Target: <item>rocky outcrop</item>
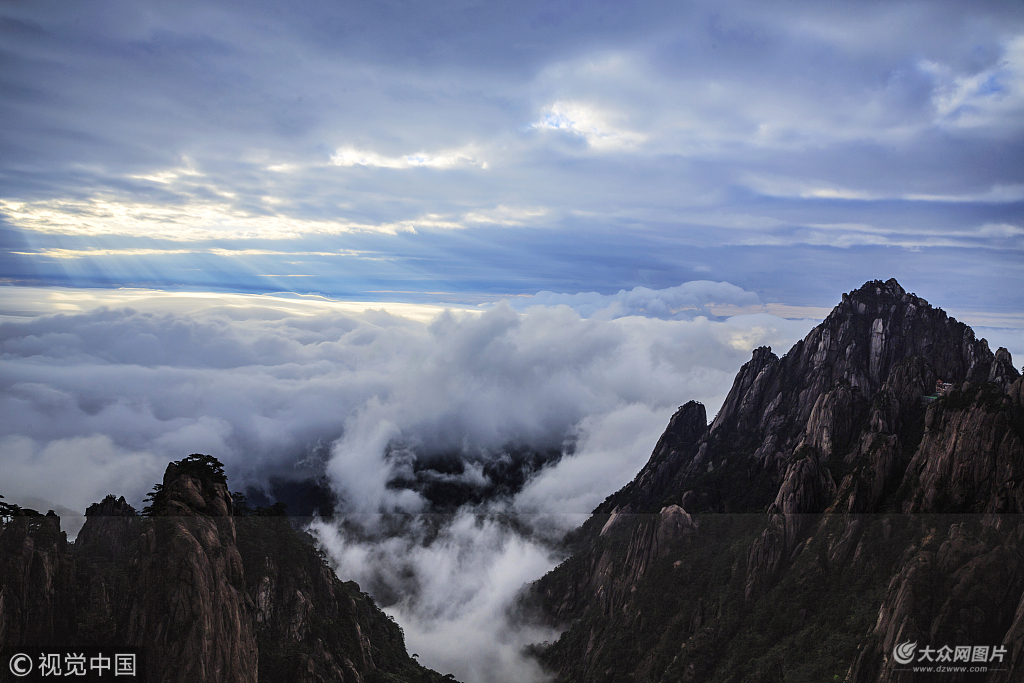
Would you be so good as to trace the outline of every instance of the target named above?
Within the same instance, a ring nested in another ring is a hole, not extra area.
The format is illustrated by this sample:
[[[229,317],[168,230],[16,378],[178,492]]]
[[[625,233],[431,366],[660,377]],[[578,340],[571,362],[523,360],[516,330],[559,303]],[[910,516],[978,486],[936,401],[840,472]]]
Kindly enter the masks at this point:
[[[67,555],[67,536],[60,529],[60,520],[51,512],[43,516],[35,511],[0,504],[0,612],[0,644],[17,644],[52,645],[61,643],[59,635],[71,627],[72,616],[64,608],[64,596],[74,590],[74,562]]]
[[[124,625],[129,613],[131,596],[136,594],[138,576],[133,570],[136,566],[127,559],[139,555],[138,544],[146,522],[124,499],[108,495],[103,501],[89,506],[86,511],[87,520],[74,543],[72,556],[76,563],[76,577],[78,588],[73,597],[76,623],[67,637],[89,645],[97,645],[117,642],[130,644],[138,641],[124,632]]]
[[[1024,406],[1021,401],[1023,379],[1017,378],[1004,393],[998,384],[960,384],[941,401],[930,404],[924,419],[925,431],[919,448],[907,469],[904,481],[914,493],[902,504],[905,512],[931,511],[956,512],[1024,513],[1024,432],[1021,421]]]
[[[826,461],[835,454],[842,454],[847,452],[856,428],[866,408],[866,402],[861,394],[854,391],[850,385],[838,382],[834,388],[818,396],[811,411],[803,433],[797,445],[797,451],[802,446],[806,446],[819,453],[821,458]]]
[[[82,527],[75,541],[75,547],[77,551],[113,560],[125,556],[137,535],[138,512],[122,497],[116,498],[109,494],[103,501],[90,505],[84,513],[90,523]]]
[[[307,535],[294,529],[281,511],[234,507],[220,463],[208,456],[194,455],[169,465],[143,517],[122,499],[111,496],[87,509],[87,519],[74,546],[68,544],[57,517],[4,507],[0,538],[0,645],[130,645],[145,649],[148,680],[155,682],[339,681],[345,683],[372,681],[441,681],[440,675],[418,665],[406,652],[402,630],[351,582],[339,581]]]
[[[786,562],[799,547],[816,521],[816,513],[823,512],[835,495],[836,487],[829,471],[821,466],[816,456],[812,454],[790,465],[775,500],[769,508],[769,523],[759,539],[751,546],[748,556],[746,581],[744,595],[747,600],[758,597],[775,578]]]
[[[353,683],[384,678],[388,672],[398,680],[415,681],[440,680],[440,676],[419,666],[406,654],[402,629],[379,610],[354,582],[340,582],[316,550],[311,538],[293,530],[287,516],[255,516],[236,517],[240,551],[245,569],[246,592],[252,604],[252,623],[259,650],[260,680],[312,683],[322,681]]]
[[[695,456],[696,444],[708,430],[705,406],[697,401],[689,401],[678,409],[672,417],[666,430],[659,440],[649,461],[634,480],[599,506],[595,511],[596,515],[608,514],[614,517],[626,514],[655,511],[661,507],[660,503],[666,491],[672,490],[674,483],[681,474],[681,466]]]
[[[1015,680],[1024,675],[1024,493],[1024,384],[1006,349],[992,350],[967,327],[891,281],[873,281],[846,295],[825,321],[780,358],[767,347],[756,349],[737,375],[720,411],[707,429],[696,422],[703,414],[692,403],[680,409],[637,478],[603,503],[572,539],[575,554],[532,587],[530,595],[551,622],[567,630],[539,656],[564,681],[879,681],[915,680],[914,672],[896,663],[892,648],[903,643],[1005,648],[1006,667],[943,680]],[[670,527],[657,520],[666,512],[686,523]]]
[[[897,644],[911,642],[937,649],[969,644],[992,648],[1007,647],[1007,654],[997,668],[1020,656],[1021,649],[1011,628],[1024,588],[1024,554],[1020,546],[1024,528],[1019,526],[996,542],[977,517],[929,518],[928,524],[921,548],[907,548],[908,557],[890,581],[874,627],[868,635],[847,677],[847,681],[915,681],[915,673],[895,660],[892,654]],[[1018,680],[1021,669],[1019,664],[994,672],[985,680],[1000,681]],[[972,679],[962,675],[949,678],[958,681]]]
[[[258,661],[255,636],[250,617],[250,600],[245,591],[243,564],[237,545],[231,497],[222,474],[205,470],[187,460],[169,465],[164,476],[158,512],[142,529],[138,543],[139,553],[132,559],[135,580],[131,586],[124,637],[128,644],[146,646],[148,666],[160,672],[160,681],[173,682],[195,681],[256,682]]]
[[[905,384],[891,381],[910,359],[917,359],[919,376],[926,385],[940,379],[946,382],[986,381],[996,368],[1008,365],[996,363],[985,341],[976,339],[972,330],[916,296],[906,293],[895,280],[870,282],[848,294],[823,322],[779,360],[766,348],[755,350],[751,361],[741,369],[711,429],[728,432],[732,442],[738,438],[763,443],[774,437],[775,448],[758,452],[768,470],[785,466],[785,454],[794,452],[800,440],[816,445],[827,460],[836,450],[844,451],[863,410],[885,389],[904,388]],[[781,451],[783,458],[767,458]]]

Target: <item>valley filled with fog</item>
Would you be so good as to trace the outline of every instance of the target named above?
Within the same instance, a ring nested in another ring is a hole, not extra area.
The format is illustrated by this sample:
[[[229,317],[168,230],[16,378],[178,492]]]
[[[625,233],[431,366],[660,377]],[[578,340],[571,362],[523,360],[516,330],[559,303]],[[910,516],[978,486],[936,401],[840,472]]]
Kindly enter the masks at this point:
[[[757,297],[725,283],[691,283],[668,290],[634,290],[613,295],[541,295],[469,310],[378,304],[356,305],[282,297],[140,295],[93,309],[56,314],[73,306],[6,316],[0,327],[0,476],[6,501],[40,509],[55,509],[73,536],[86,506],[109,493],[123,494],[138,507],[169,461],[199,451],[224,462],[231,488],[273,494],[271,481],[320,482],[337,498],[336,516],[312,520],[310,528],[341,578],[355,580],[404,627],[410,651],[425,665],[470,682],[541,680],[541,672],[520,654],[524,645],[556,638],[558,633],[519,622],[512,606],[519,590],[563,560],[559,539],[642,467],[676,407],[692,398],[704,403],[713,417],[737,372],[756,346],[770,345],[781,355],[817,322],[754,312],[725,318],[710,313],[709,303],[756,307]]]

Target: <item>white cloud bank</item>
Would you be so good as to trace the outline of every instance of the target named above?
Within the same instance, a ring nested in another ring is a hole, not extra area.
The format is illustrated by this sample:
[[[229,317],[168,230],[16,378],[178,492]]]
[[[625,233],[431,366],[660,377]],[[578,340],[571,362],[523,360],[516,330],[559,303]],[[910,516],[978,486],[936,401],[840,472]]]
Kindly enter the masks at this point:
[[[417,512],[428,505],[416,492],[387,488],[395,463],[384,458],[387,445],[397,441],[417,452],[456,452],[485,458],[510,444],[556,448],[569,440],[576,448],[536,475],[516,498],[460,511],[430,540],[414,523],[403,535],[356,542],[326,524],[317,529],[341,575],[396,595],[390,606],[423,664],[478,682],[542,680],[542,672],[520,655],[523,644],[552,638],[552,634],[511,624],[505,613],[519,588],[557,563],[546,540],[571,526],[641,469],[676,406],[690,399],[702,400],[712,415],[753,347],[768,343],[783,351],[814,324],[757,313],[717,322],[701,315],[676,320],[638,315],[674,317],[683,309],[715,302],[752,303],[757,297],[727,283],[694,283],[659,291],[640,288],[614,295],[538,295],[523,312],[504,302],[482,312],[450,311],[416,318],[307,299],[291,301],[260,297],[126,294],[118,300],[136,306],[27,317],[24,300],[0,324],[0,490],[10,502],[82,510],[108,493],[126,494],[137,505],[169,461],[199,451],[224,461],[234,490],[276,475],[302,476],[322,467],[349,513]],[[515,513],[537,532],[526,537],[490,515],[495,512]]]
[[[341,576],[385,599],[422,663],[476,683],[544,680],[544,673],[521,654],[524,644],[553,639],[552,632],[520,624],[506,614],[520,588],[555,565],[550,539],[579,524],[600,501],[631,479],[645,463],[675,408],[688,399],[702,400],[713,416],[740,365],[763,343],[783,353],[815,323],[756,313],[716,321],[703,314],[714,306],[757,307],[757,296],[727,283],[696,281],[661,290],[638,288],[609,295],[543,293],[483,311],[448,311],[424,306],[388,305],[392,312],[318,298],[114,291],[102,297],[116,308],[88,309],[89,293],[69,290],[28,301],[10,287],[0,299],[7,322],[0,323],[0,490],[8,501],[40,508],[82,510],[108,493],[126,494],[137,505],[170,461],[194,452],[210,453],[225,462],[233,489],[260,482],[270,475],[303,476],[322,468],[341,497],[350,521],[378,520],[380,511],[404,513],[429,509],[418,493],[386,487],[396,465],[384,453],[395,440],[419,453],[446,451],[486,458],[511,443],[541,447],[575,444],[557,463],[540,470],[514,498],[461,509],[449,519],[412,515],[401,534],[370,533],[357,539],[324,522],[314,528]],[[1020,342],[1018,329],[1002,342]],[[505,520],[509,513],[519,521],[514,530]],[[39,315],[57,309],[69,315]]]
[[[524,625],[507,612],[523,585],[546,573],[558,560],[540,542],[517,533],[491,516],[464,509],[443,525],[436,538],[428,540],[425,525],[411,525],[403,536],[361,543],[347,538],[333,525],[316,521],[312,529],[331,558],[339,575],[354,579],[364,588],[385,585],[384,591],[400,594],[399,600],[385,609],[403,626],[409,652],[417,654],[420,662],[468,683],[528,683],[550,680],[535,661],[524,657],[522,650],[528,644],[554,640],[558,632],[547,628]]]
[[[516,300],[513,305],[517,310],[534,306],[548,306],[566,305],[584,317],[590,318],[611,319],[629,316],[641,316],[665,319],[691,319],[698,314],[708,315],[708,306],[717,305],[743,307],[756,306],[761,303],[757,295],[727,282],[691,281],[678,286],[657,290],[639,286],[629,290],[619,290],[616,294],[604,295],[594,292],[568,294],[543,291],[531,297]]]
[[[0,325],[2,380],[0,431],[8,457],[0,458],[0,478],[9,492],[19,489],[43,497],[51,488],[52,454],[75,439],[103,437],[115,448],[161,467],[166,461],[202,449],[223,459],[239,484],[289,469],[325,443],[333,443],[330,472],[337,486],[358,508],[375,509],[390,496],[382,487],[382,450],[394,438],[423,449],[494,449],[510,443],[557,445],[569,434],[585,441],[586,430],[638,406],[667,418],[675,405],[694,397],[715,408],[750,349],[761,343],[787,344],[795,338],[790,322],[767,316],[752,332],[737,321],[663,320],[638,314],[671,316],[711,301],[751,304],[757,297],[725,283],[697,283],[658,291],[639,288],[612,296],[539,294],[522,313],[503,303],[483,313],[444,312],[427,321],[371,310],[358,313],[306,301],[285,305],[258,297],[131,297],[121,300],[139,308],[101,309],[67,315],[16,318]],[[57,502],[80,508],[113,489],[141,499],[143,482],[124,490],[118,479],[77,488]],[[69,457],[64,464],[74,470],[77,460]]]

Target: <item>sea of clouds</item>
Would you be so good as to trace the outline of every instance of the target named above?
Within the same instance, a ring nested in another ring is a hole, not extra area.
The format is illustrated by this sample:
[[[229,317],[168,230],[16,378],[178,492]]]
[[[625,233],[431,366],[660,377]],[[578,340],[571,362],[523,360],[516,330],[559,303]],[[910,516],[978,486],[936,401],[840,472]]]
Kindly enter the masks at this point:
[[[558,537],[639,472],[676,407],[692,398],[703,401],[712,417],[752,349],[766,343],[782,353],[815,323],[756,313],[715,320],[706,305],[756,305],[757,296],[725,283],[688,283],[681,288],[570,296],[546,294],[471,310],[413,309],[375,304],[345,308],[277,297],[157,296],[110,300],[97,309],[80,302],[61,315],[48,309],[6,316],[0,326],[0,489],[8,502],[58,511],[73,533],[86,506],[113,492],[139,505],[169,461],[199,451],[224,461],[232,490],[264,486],[270,478],[326,477],[341,502],[339,519],[355,520],[361,533],[351,535],[340,522],[317,521],[313,528],[340,575],[374,591],[402,626],[420,662],[469,682],[542,680],[543,673],[520,654],[524,644],[553,639],[555,632],[510,622],[509,609],[521,587],[559,562]],[[480,460],[510,445],[566,449],[557,463],[542,469],[514,496],[458,509],[438,523],[426,500],[414,491],[387,486],[401,463],[386,454],[398,442],[410,453],[462,453]],[[380,514],[407,516],[400,533],[379,531]],[[524,522],[508,525],[508,515]]]
[[[471,683],[543,682],[546,674],[522,652],[525,645],[556,639],[558,632],[523,621],[514,609],[521,589],[564,559],[558,541],[606,497],[632,479],[645,463],[675,408],[692,398],[704,402],[711,418],[724,399],[736,372],[757,346],[770,345],[780,355],[813,327],[815,319],[785,319],[759,311],[758,296],[727,283],[692,282],[659,291],[640,287],[612,294],[544,292],[478,308],[336,302],[315,297],[172,293],[132,290],[0,289],[0,491],[8,502],[59,513],[72,537],[81,526],[83,509],[108,493],[124,494],[137,508],[169,462],[199,451],[224,461],[232,490],[266,487],[271,478],[326,481],[341,501],[335,520],[314,519],[311,528],[341,578],[358,581],[404,628],[409,649],[426,665]],[[452,480],[485,483],[481,462],[503,456],[509,447],[563,452],[562,457],[536,472],[518,492],[438,514],[422,495],[392,483],[418,457],[441,453],[463,457],[468,466]],[[993,345],[1021,352],[1021,329],[980,328]],[[716,317],[714,310],[747,310],[742,316]]]

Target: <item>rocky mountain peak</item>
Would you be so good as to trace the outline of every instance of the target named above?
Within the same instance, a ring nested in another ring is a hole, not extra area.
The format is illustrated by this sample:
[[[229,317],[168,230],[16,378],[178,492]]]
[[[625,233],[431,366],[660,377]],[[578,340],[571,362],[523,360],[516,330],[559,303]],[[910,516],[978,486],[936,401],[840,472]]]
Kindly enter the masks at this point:
[[[122,496],[118,498],[108,494],[101,502],[90,505],[86,511],[87,522],[80,531],[76,540],[76,549],[86,554],[110,558],[126,553],[135,536],[135,525],[138,521],[136,510]]]
[[[855,299],[864,300],[872,298],[882,298],[892,300],[901,300],[908,295],[906,292],[894,277],[886,281],[876,280],[869,281],[857,289],[843,295],[844,303],[848,298]],[[911,294],[910,296],[916,299],[915,295]]]
[[[937,381],[952,384],[968,381],[991,381],[1004,386],[1018,376],[1005,349],[994,356],[985,340],[976,338],[972,329],[891,280],[871,281],[845,295],[824,321],[779,359],[766,348],[754,349],[751,360],[741,368],[723,405],[712,425],[712,432],[726,438],[752,444],[761,467],[780,475],[800,445],[816,448],[825,461],[835,453],[842,457],[849,455],[854,425],[873,411],[878,432],[897,434],[924,395],[932,394]]]
[[[155,486],[142,516],[123,499],[111,495],[88,508],[86,522],[74,544],[67,543],[56,517],[4,506],[0,515],[0,641],[3,645],[132,646],[144,649],[148,680],[157,683],[191,682],[246,683],[293,681],[297,683],[389,681],[411,683],[434,683],[449,679],[422,667],[406,653],[402,629],[382,612],[355,583],[338,580],[308,535],[293,528],[288,517],[273,514],[233,515],[233,507],[221,463],[211,456],[194,454],[167,466],[162,482]]]
[[[1003,653],[998,667],[948,679],[1005,682],[1024,676],[1024,411],[1024,383],[1007,349],[992,350],[972,330],[893,281],[872,281],[846,294],[825,320],[780,358],[762,346],[741,369],[709,430],[696,427],[695,410],[677,412],[639,475],[598,507],[583,528],[573,556],[535,584],[534,594],[554,623],[569,624],[559,640],[543,653],[543,660],[558,672],[560,681],[845,681],[853,683],[918,680],[913,672],[896,664],[892,650],[898,642],[932,649],[972,646]]]
[[[676,441],[683,443],[690,443],[695,442],[703,435],[707,428],[707,416],[705,406],[700,402],[691,400],[680,407],[670,420],[668,427],[665,434]]]
[[[162,514],[204,514],[213,516],[230,517],[232,509],[232,500],[227,487],[222,464],[214,458],[199,454],[193,454],[182,460],[170,463],[165,472],[162,488],[164,509]]]
[[[660,508],[660,497],[678,471],[680,460],[692,456],[696,445],[708,430],[706,410],[702,403],[691,400],[680,407],[670,420],[669,425],[657,444],[651,459],[633,482],[611,496],[594,511],[598,514],[608,514],[613,516]],[[613,526],[614,520],[609,519],[602,527],[606,533]]]
[[[1005,348],[993,355],[984,339],[978,340],[971,329],[891,280],[869,282],[845,295],[824,321],[780,358],[767,346],[754,349],[750,360],[741,367],[724,402],[709,429],[703,426],[704,408],[690,402],[672,417],[650,460],[634,481],[597,508],[596,513],[652,512],[676,500],[670,492],[692,488],[699,479],[716,482],[685,498],[689,513],[702,506],[723,511],[763,511],[772,501],[771,492],[784,480],[791,464],[812,455],[825,464],[840,461],[852,462],[865,453],[890,453],[894,467],[882,467],[869,489],[860,490],[859,506],[883,496],[896,484],[898,466],[907,462],[920,434],[915,430],[922,408],[922,398],[933,394],[938,383],[989,382],[1008,387],[1018,375]],[[733,484],[762,472],[771,485],[746,489]]]
[[[86,517],[97,516],[117,516],[134,517],[137,513],[134,507],[127,503],[126,499],[122,496],[118,498],[109,493],[101,502],[92,504],[87,508],[85,513]]]
[[[817,341],[811,360],[816,367],[826,363],[841,366],[852,384],[872,395],[884,383],[889,374],[901,360],[913,356],[926,358],[943,381],[984,380],[994,359],[985,340],[977,340],[971,327],[957,321],[914,294],[908,294],[894,278],[885,282],[872,281],[843,296],[843,300],[805,341],[808,345]]]

